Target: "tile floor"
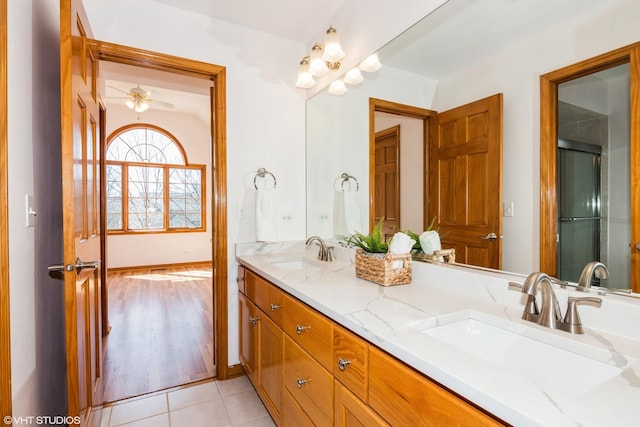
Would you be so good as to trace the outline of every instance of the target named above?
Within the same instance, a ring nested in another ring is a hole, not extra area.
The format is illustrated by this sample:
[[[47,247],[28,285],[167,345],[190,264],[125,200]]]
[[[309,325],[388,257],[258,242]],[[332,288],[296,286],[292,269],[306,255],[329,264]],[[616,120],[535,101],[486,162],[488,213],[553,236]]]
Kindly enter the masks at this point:
[[[246,376],[223,381],[211,381],[183,387],[136,398],[128,399],[111,404],[102,409],[102,419],[98,427],[213,427],[239,426],[250,427],[276,426]]]

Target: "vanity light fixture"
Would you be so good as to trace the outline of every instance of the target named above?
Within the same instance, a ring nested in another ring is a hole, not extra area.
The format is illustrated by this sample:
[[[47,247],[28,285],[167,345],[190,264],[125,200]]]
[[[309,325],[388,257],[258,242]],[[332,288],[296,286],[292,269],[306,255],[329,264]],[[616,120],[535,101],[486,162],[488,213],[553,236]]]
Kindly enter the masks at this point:
[[[338,79],[334,81],[333,81],[330,86],[327,92],[333,95],[340,95],[344,94],[347,90],[345,83],[342,79]]]
[[[344,82],[348,84],[354,85],[359,83],[363,81],[363,77],[361,73],[359,68],[353,68],[346,73],[344,77]]]
[[[310,57],[306,55],[301,61],[299,65],[298,76],[296,86],[300,88],[309,88],[311,87],[316,83],[309,69],[310,65],[309,61]]]
[[[324,45],[318,42],[314,43],[310,55],[303,58],[300,64],[296,86],[302,88],[309,88],[313,86],[310,82],[309,77],[304,73],[309,72],[312,81],[314,77],[323,77],[329,70],[336,71],[340,69],[342,59],[345,57],[345,52],[342,50],[337,32],[332,26],[329,26],[325,36]],[[304,60],[308,63],[303,67]]]
[[[381,68],[381,64],[378,57],[377,53],[374,53],[364,60],[358,67],[361,70],[367,72],[374,72]]]

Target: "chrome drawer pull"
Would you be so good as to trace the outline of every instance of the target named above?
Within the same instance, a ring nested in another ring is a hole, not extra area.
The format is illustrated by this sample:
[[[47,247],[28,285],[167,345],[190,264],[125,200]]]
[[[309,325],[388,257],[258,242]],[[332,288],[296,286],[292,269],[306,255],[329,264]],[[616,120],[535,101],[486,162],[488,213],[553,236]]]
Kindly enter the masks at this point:
[[[258,317],[251,317],[250,315],[249,320],[249,322],[253,325],[257,325],[258,323],[258,319],[259,321]]]
[[[301,389],[303,385],[310,381],[310,379],[305,379],[299,378],[296,380],[296,384],[299,389]]]
[[[274,303],[270,304],[270,309],[272,312],[282,307],[282,305],[274,304],[272,304]]]
[[[338,366],[340,371],[344,371],[346,368],[346,367],[350,365],[350,360],[346,360],[342,358],[339,358],[338,362]]]
[[[302,326],[298,324],[296,326],[296,332],[299,336],[300,335],[306,330],[312,328],[309,326]]]

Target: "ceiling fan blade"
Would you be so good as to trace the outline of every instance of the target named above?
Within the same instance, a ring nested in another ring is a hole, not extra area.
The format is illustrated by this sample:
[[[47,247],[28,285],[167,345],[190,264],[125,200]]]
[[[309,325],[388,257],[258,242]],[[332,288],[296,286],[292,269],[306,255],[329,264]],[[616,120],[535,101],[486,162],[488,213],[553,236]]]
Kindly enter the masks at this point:
[[[174,104],[154,99],[152,102],[155,104],[161,105],[165,107],[166,108],[172,109],[176,106]]]
[[[129,93],[129,91],[126,91],[119,88],[113,86],[107,85],[106,87],[123,93],[128,95]]]

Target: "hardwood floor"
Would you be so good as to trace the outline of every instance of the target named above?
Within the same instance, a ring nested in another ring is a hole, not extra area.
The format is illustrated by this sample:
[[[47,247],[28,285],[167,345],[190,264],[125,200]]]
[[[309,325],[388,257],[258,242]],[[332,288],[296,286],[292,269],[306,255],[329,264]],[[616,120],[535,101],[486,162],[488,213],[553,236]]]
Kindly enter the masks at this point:
[[[107,278],[109,297],[109,313],[111,330],[104,342],[104,361],[105,401],[110,402],[204,379],[214,377],[213,351],[212,268],[210,264],[196,266],[111,272]]]

